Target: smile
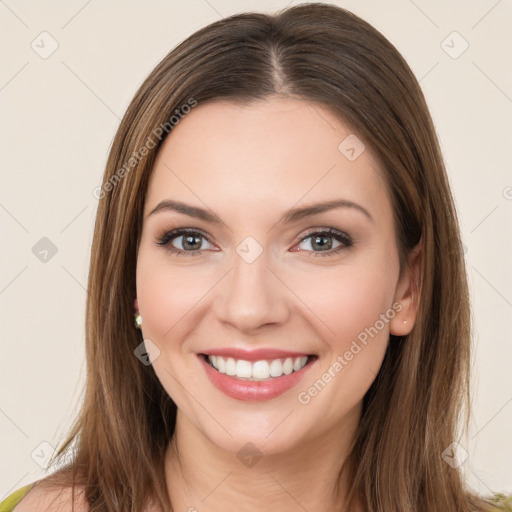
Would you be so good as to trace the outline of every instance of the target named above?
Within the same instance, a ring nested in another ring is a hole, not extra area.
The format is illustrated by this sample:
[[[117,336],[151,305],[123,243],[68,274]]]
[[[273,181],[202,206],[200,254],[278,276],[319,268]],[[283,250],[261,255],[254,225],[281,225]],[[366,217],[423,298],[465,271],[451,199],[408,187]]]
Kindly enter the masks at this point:
[[[290,357],[282,359],[262,360],[253,362],[241,359],[235,359],[231,357],[226,357],[211,355],[207,355],[207,362],[220,373],[230,376],[251,381],[262,381],[280,377],[283,375],[289,375],[302,369],[307,363],[311,356],[304,356],[294,358]]]
[[[201,353],[197,355],[210,382],[219,390],[229,397],[239,400],[248,401],[262,401],[276,398],[298,385],[319,357],[315,355],[297,354],[284,354],[279,351],[266,351],[246,353],[229,350],[230,354],[209,354]]]

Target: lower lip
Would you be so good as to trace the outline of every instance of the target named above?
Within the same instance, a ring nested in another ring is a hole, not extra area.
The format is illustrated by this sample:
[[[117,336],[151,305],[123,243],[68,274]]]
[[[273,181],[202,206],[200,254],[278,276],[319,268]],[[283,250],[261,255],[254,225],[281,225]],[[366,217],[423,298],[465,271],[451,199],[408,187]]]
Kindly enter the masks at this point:
[[[208,363],[203,355],[198,355],[207,375],[213,384],[221,391],[232,398],[240,400],[246,400],[260,401],[269,400],[275,398],[296,386],[316,360],[309,361],[304,367],[299,370],[288,375],[284,375],[264,381],[254,381],[242,380],[219,372]]]

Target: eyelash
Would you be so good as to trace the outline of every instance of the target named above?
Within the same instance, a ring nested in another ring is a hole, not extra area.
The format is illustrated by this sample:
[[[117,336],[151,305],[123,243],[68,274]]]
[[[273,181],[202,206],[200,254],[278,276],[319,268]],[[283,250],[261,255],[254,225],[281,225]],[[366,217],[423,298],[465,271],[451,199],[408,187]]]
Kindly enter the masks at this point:
[[[299,244],[316,235],[325,236],[332,238],[343,244],[336,248],[326,251],[305,251],[313,254],[309,257],[317,257],[332,256],[347,248],[351,247],[353,243],[349,235],[333,228],[327,229],[316,229],[310,232],[299,240]],[[165,233],[157,240],[156,245],[165,247],[170,253],[177,255],[196,256],[201,254],[204,250],[190,251],[177,249],[170,244],[171,240],[182,235],[198,235],[209,243],[212,243],[205,234],[196,229],[179,228]]]

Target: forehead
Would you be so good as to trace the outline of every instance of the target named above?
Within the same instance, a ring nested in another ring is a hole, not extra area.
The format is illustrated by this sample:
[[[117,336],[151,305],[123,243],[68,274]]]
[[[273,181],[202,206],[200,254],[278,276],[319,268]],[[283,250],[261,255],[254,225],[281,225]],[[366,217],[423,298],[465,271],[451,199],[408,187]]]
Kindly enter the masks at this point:
[[[244,105],[224,100],[219,100],[199,105],[180,120],[166,139],[157,156],[150,179],[145,204],[145,213],[159,201],[166,198],[189,200],[196,204],[200,201],[212,208],[243,206],[244,212],[261,211],[262,204],[282,209],[290,208],[299,202],[345,198],[366,203],[389,203],[381,170],[369,147],[337,116],[323,105],[302,100],[272,97]]]

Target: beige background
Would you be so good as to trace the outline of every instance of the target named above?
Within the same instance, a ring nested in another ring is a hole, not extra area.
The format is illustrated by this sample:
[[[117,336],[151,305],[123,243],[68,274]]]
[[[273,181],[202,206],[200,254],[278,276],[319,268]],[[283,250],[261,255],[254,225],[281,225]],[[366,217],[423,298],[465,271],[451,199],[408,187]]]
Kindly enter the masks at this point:
[[[2,232],[0,279],[0,323],[2,348],[0,394],[1,464],[0,497],[44,475],[41,465],[66,432],[80,398],[84,375],[84,316],[90,244],[97,201],[91,192],[99,185],[110,144],[125,108],[141,82],[172,47],[197,29],[226,15],[249,10],[271,11],[300,2],[261,0],[120,1],[76,0],[65,2],[0,0],[2,45],[0,74],[1,136],[1,159],[0,220]],[[512,5],[511,0],[451,1],[402,0],[342,1],[335,2],[368,20],[398,47],[421,82],[439,133],[460,215],[472,292],[475,328],[474,379],[474,417],[469,442],[464,444],[470,455],[464,466],[471,485],[483,493],[493,490],[512,491],[512,392],[510,365],[512,358],[512,276],[510,258],[512,250],[512,183],[511,166],[512,104],[512,74],[510,64]],[[57,254],[48,253],[46,263],[35,257],[45,236],[57,247]],[[57,45],[55,53],[46,56]]]

